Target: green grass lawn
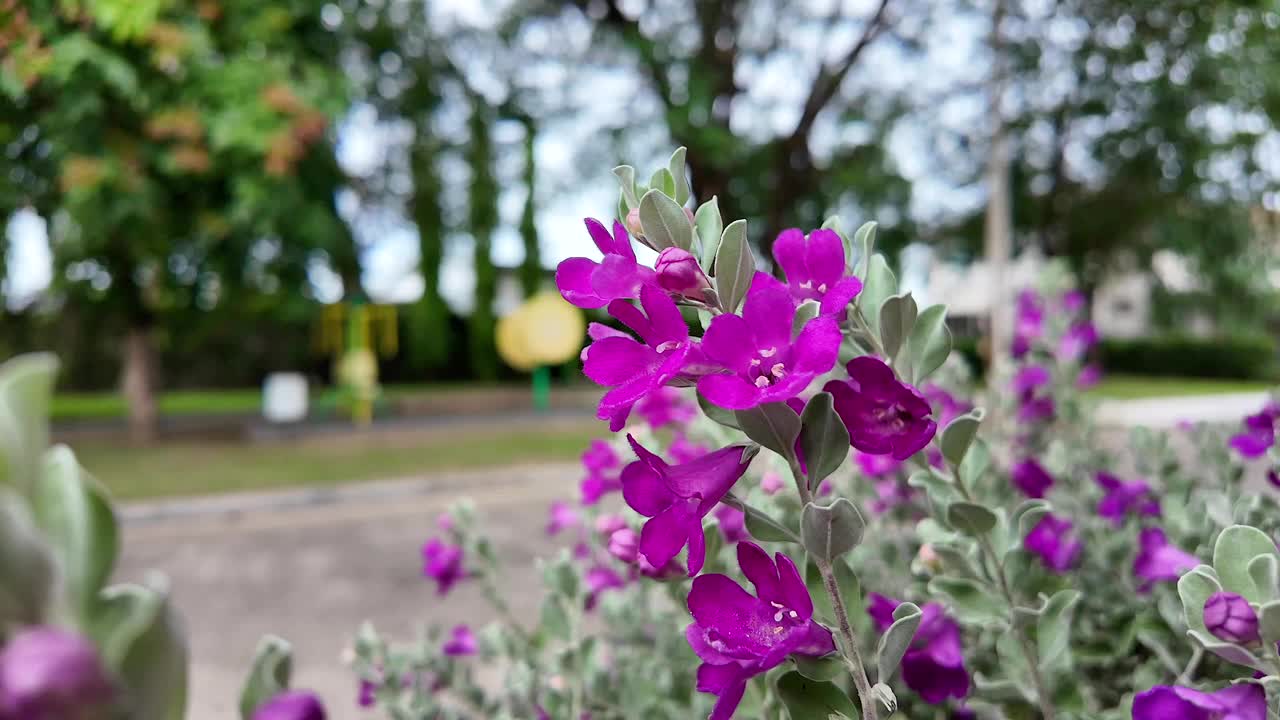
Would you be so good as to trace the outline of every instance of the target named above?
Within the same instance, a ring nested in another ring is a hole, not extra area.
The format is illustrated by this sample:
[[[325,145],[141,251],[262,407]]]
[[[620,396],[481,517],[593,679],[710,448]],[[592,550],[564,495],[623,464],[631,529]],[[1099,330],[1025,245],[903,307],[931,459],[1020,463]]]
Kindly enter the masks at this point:
[[[1109,399],[1136,399],[1153,397],[1220,394],[1264,391],[1275,385],[1260,381],[1201,378],[1107,375],[1100,383],[1089,391],[1091,396]]]
[[[300,486],[319,487],[359,481],[386,479],[441,470],[504,466],[528,462],[570,461],[578,457],[592,438],[603,436],[605,429],[601,423],[588,421],[532,430],[510,430],[496,434],[479,429],[400,438],[344,438],[299,444],[167,443],[151,447],[133,448],[104,444],[78,443],[74,446],[81,463],[120,499],[154,498]]]

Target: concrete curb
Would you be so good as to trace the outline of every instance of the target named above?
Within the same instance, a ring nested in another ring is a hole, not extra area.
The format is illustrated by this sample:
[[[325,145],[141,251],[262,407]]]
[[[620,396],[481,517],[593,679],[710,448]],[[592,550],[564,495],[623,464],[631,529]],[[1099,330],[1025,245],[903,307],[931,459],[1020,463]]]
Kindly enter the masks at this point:
[[[1270,396],[1265,392],[1238,393],[1150,398],[1127,400],[1104,400],[1098,403],[1094,419],[1100,424],[1126,426],[1145,426],[1155,428],[1170,428],[1184,421],[1231,424],[1237,423],[1245,416],[1259,411]]]

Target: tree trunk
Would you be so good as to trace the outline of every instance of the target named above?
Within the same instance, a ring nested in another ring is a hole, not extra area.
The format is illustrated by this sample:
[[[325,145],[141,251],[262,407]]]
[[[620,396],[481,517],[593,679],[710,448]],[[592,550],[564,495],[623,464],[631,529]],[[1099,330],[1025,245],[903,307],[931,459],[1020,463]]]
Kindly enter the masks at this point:
[[[136,326],[129,329],[124,341],[121,385],[121,389],[127,404],[130,439],[136,443],[143,444],[152,442],[157,438],[158,426],[158,410],[155,389],[155,359],[153,331],[150,327]]]

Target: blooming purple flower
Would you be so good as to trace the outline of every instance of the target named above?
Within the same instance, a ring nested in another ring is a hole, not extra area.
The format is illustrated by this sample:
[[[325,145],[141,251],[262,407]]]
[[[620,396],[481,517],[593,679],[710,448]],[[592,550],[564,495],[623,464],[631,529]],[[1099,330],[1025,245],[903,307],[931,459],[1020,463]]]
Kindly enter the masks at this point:
[[[1094,324],[1087,322],[1083,322],[1073,326],[1059,339],[1058,355],[1061,360],[1069,362],[1075,362],[1081,359],[1098,341],[1098,334]]]
[[[56,720],[104,717],[116,692],[93,644],[79,635],[58,628],[39,626],[16,631],[0,653],[0,717],[27,720]]]
[[[1035,458],[1024,458],[1011,468],[1011,480],[1018,489],[1029,498],[1043,498],[1055,482],[1053,477]]]
[[[478,641],[470,627],[464,624],[459,624],[453,628],[449,637],[443,644],[442,649],[445,655],[451,657],[460,657],[474,655],[478,649]]]
[[[585,581],[588,592],[585,602],[586,610],[591,611],[596,607],[600,595],[607,590],[626,587],[626,580],[612,569],[604,566],[594,566],[585,573]]]
[[[323,706],[318,698],[313,692],[300,690],[289,690],[280,693],[266,701],[255,710],[252,716],[252,720],[325,720],[326,716]]]
[[[361,679],[359,682],[357,700],[357,705],[362,708],[367,708],[374,707],[377,702],[376,693],[378,685],[366,679]]]
[[[723,314],[714,318],[703,336],[702,347],[707,357],[720,365],[728,374],[708,374],[698,381],[698,391],[711,402],[727,409],[745,409],[769,402],[783,402],[799,394],[819,375],[828,371],[837,362],[841,336],[837,321],[831,317],[820,317],[810,320],[796,337],[792,338],[792,325],[796,309],[785,286],[767,274],[757,273],[747,296],[741,315]]]
[[[678,463],[689,462],[706,454],[710,450],[706,446],[692,441],[682,433],[677,433],[668,446],[667,451],[674,461]]]
[[[727,543],[737,543],[751,538],[745,527],[745,514],[741,510],[721,503],[716,509],[714,513],[718,523],[720,531]]]
[[[1258,617],[1249,602],[1241,596],[1234,593],[1219,591],[1211,595],[1206,601],[1203,609],[1205,626],[1212,635],[1229,643],[1248,644],[1260,641]]]
[[[612,533],[609,537],[607,545],[608,552],[616,558],[627,564],[635,564],[638,555],[640,535],[629,528],[621,528]]]
[[[888,454],[898,460],[905,460],[926,446],[937,431],[937,424],[930,417],[930,405],[915,388],[898,380],[889,366],[873,356],[859,356],[847,363],[848,381],[832,380],[823,389],[832,394],[835,409],[846,425],[852,446],[861,451],[873,454]]]
[[[689,363],[692,356],[700,356],[689,336],[688,327],[673,300],[661,290],[652,286],[646,286],[640,290],[641,309],[623,299],[609,303],[608,312],[636,332],[644,342],[617,333],[598,339],[582,351],[583,373],[598,384],[611,388],[600,401],[596,416],[609,422],[611,431],[617,432],[624,426],[632,408],[640,399],[677,378]]]
[[[656,282],[654,271],[638,264],[625,228],[615,220],[612,237],[599,221],[587,217],[585,223],[589,234],[603,255],[602,261],[596,262],[584,257],[573,257],[560,262],[556,272],[556,283],[565,300],[578,307],[586,309],[602,307],[615,300],[637,298],[642,286]]]
[[[670,465],[628,435],[628,439],[638,459],[623,469],[622,478],[624,499],[630,507],[650,519],[643,525],[639,550],[654,567],[663,568],[687,543],[689,548],[687,561],[689,576],[697,575],[705,561],[705,543],[701,525],[702,518],[709,514],[743,474],[751,462],[742,460],[743,445],[731,445],[685,463]]]
[[[581,521],[578,512],[570,505],[562,501],[553,501],[549,509],[549,519],[545,529],[547,535],[555,535],[567,528],[576,527]]]
[[[929,383],[920,388],[922,395],[931,404],[939,426],[945,427],[954,419],[972,409],[972,405],[959,400],[951,393],[944,388],[934,383]]]
[[[970,677],[964,665],[960,629],[954,620],[947,616],[942,605],[931,602],[923,605],[921,622],[901,663],[903,682],[930,704],[942,703],[949,698],[962,699],[969,693]],[[868,612],[880,633],[884,632],[894,623],[893,612],[902,602],[876,593],[869,593]]]
[[[1131,513],[1139,516],[1159,517],[1161,513],[1160,506],[1148,483],[1141,479],[1130,482],[1125,482],[1107,472],[1098,472],[1095,477],[1097,483],[1105,492],[1104,497],[1099,501],[1097,512],[1102,517],[1110,519],[1113,524],[1118,527],[1122,525],[1126,516]]]
[[[882,478],[896,473],[902,467],[902,462],[889,455],[864,453],[860,451],[855,451],[855,459],[862,473],[871,478]]]
[[[1022,368],[1015,376],[1013,382],[1013,389],[1018,398],[1019,409],[1017,416],[1020,421],[1033,422],[1051,419],[1055,412],[1055,404],[1051,395],[1046,392],[1051,376],[1047,368],[1037,365],[1029,365]]]
[[[1062,295],[1061,304],[1064,311],[1069,314],[1074,314],[1079,312],[1084,309],[1087,299],[1084,293],[1079,290],[1069,290]]]
[[[582,463],[588,475],[580,482],[581,501],[583,505],[594,505],[607,493],[620,490],[622,485],[619,478],[621,459],[610,443],[604,440],[597,439],[592,441],[582,456]]]
[[[870,509],[873,513],[882,514],[910,502],[914,494],[914,489],[896,478],[880,479],[874,483],[874,490],[877,498],[870,503]]]
[[[614,532],[628,527],[626,520],[621,515],[614,513],[606,513],[597,517],[594,523],[595,530],[601,535],[606,538],[610,537]]]
[[[828,229],[813,230],[806,237],[801,230],[793,228],[780,232],[773,245],[774,258],[785,273],[790,293],[797,303],[807,300],[819,301],[822,315],[841,314],[863,287],[859,278],[847,274],[847,263],[843,241],[835,231]]]
[[[1135,696],[1132,709],[1132,720],[1266,720],[1267,713],[1265,692],[1260,684],[1248,683],[1238,683],[1209,694],[1182,686],[1156,686]]]
[[[778,473],[771,471],[766,471],[762,476],[760,485],[763,492],[767,495],[774,495],[781,490],[784,485],[782,477]]]
[[[1026,536],[1023,543],[1025,549],[1039,556],[1046,567],[1057,573],[1063,573],[1071,569],[1077,564],[1083,549],[1083,542],[1074,532],[1074,522],[1047,513]]]
[[[1034,290],[1025,289],[1019,293],[1016,301],[1015,324],[1012,348],[1012,353],[1015,358],[1021,358],[1029,352],[1032,344],[1042,336],[1044,321],[1044,310],[1042,300]]]
[[[1139,549],[1133,564],[1133,573],[1139,580],[1138,590],[1145,593],[1157,582],[1176,582],[1182,574],[1200,564],[1198,558],[1169,543],[1163,529],[1151,527],[1142,530],[1139,535]]]
[[[1087,389],[1096,385],[1101,381],[1103,374],[1103,369],[1098,363],[1090,363],[1081,368],[1078,374],[1075,382],[1077,389]]]
[[[667,247],[660,252],[655,264],[655,269],[658,285],[669,292],[678,295],[701,300],[705,291],[711,288],[708,278],[695,257],[686,250],[676,247]]]
[[[813,604],[806,586],[792,560],[779,552],[772,560],[763,549],[751,542],[741,542],[737,547],[738,561],[744,575],[755,587],[756,595],[752,596],[732,578],[721,574],[702,575],[694,580],[687,603],[694,621],[687,629],[686,636],[694,652],[703,661],[697,672],[697,690],[719,696],[709,720],[730,720],[740,701],[748,680],[781,664],[790,655],[824,656],[836,650],[830,631],[813,620]]]
[[[459,546],[449,544],[437,538],[432,538],[422,547],[422,553],[424,560],[423,576],[433,579],[437,584],[438,595],[445,595],[465,574],[463,567],[463,549]]]
[[[688,402],[679,389],[668,387],[662,387],[648,394],[636,404],[635,411],[655,430],[668,425],[685,425],[698,416],[698,409],[692,402]]]
[[[1275,424],[1280,415],[1280,405],[1269,403],[1261,412],[1246,417],[1244,421],[1245,430],[1230,439],[1229,445],[1244,457],[1250,459],[1261,457],[1275,442]]]

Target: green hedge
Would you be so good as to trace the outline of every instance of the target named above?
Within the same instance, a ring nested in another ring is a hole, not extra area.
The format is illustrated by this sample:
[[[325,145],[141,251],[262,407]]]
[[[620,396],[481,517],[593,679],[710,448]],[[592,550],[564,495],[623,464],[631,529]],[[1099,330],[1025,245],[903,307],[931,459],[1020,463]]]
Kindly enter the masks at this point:
[[[1270,380],[1280,378],[1276,340],[1262,335],[1239,335],[1216,338],[1204,338],[1170,335],[1125,340],[1113,339],[1103,340],[1098,347],[1098,356],[1105,370],[1115,374]]]

